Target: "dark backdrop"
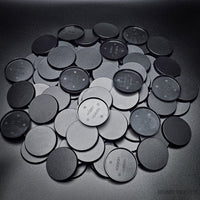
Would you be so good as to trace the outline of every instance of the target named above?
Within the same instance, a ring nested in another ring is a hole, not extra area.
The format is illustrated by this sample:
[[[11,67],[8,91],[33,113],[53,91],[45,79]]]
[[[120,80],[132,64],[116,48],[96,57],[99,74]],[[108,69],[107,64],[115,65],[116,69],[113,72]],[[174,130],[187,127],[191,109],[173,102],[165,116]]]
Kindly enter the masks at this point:
[[[6,95],[9,85],[3,75],[3,71],[6,64],[15,57],[23,57],[31,53],[31,45],[34,39],[42,34],[49,33],[55,34],[59,27],[69,23],[76,23],[81,25],[85,28],[91,28],[95,23],[103,21],[113,23],[122,28],[127,25],[137,25],[145,27],[151,35],[161,35],[166,37],[173,42],[175,49],[172,56],[181,66],[183,74],[187,74],[191,79],[195,79],[200,86],[200,53],[199,49],[200,39],[200,4],[196,1],[131,1],[79,1],[53,1],[25,1],[15,1],[3,2],[0,3],[0,118],[10,109],[6,102]],[[192,138],[190,142],[186,147],[179,149],[169,149],[169,160],[167,166],[161,171],[154,173],[146,172],[139,168],[136,178],[128,183],[119,185],[100,178],[95,175],[92,170],[88,170],[82,177],[66,183],[58,183],[50,179],[46,171],[44,163],[39,165],[32,165],[25,162],[20,155],[20,147],[21,143],[12,143],[4,140],[0,134],[0,200],[25,200],[40,199],[44,200],[67,199],[98,199],[151,200],[188,199],[193,200],[200,199],[200,158],[199,154],[200,150],[200,105],[199,96],[192,105],[190,111],[183,118],[190,124],[192,131]]]

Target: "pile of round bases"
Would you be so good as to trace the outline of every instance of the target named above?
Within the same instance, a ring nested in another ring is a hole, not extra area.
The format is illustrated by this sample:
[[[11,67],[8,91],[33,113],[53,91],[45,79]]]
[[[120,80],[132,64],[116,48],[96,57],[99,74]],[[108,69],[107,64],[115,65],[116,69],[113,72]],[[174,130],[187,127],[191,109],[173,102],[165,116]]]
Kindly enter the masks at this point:
[[[135,26],[129,26],[120,31],[115,25],[108,23],[98,23],[91,29],[85,29],[77,25],[67,25],[58,30],[57,36],[48,34],[38,37],[32,44],[32,54],[24,58],[18,58],[9,62],[5,68],[5,77],[12,84],[7,93],[7,102],[13,110],[7,113],[1,120],[1,133],[5,138],[14,139],[21,137],[25,138],[21,148],[21,156],[30,163],[36,164],[46,161],[46,168],[50,177],[57,181],[64,181],[79,177],[90,167],[99,175],[121,183],[130,181],[137,173],[138,165],[148,171],[155,171],[160,170],[166,166],[169,156],[168,147],[182,147],[190,141],[191,135],[191,130],[187,122],[179,117],[188,112],[191,102],[198,96],[198,87],[193,79],[181,74],[181,69],[178,63],[171,56],[173,52],[173,46],[166,38],[159,36],[151,36],[145,29]]]

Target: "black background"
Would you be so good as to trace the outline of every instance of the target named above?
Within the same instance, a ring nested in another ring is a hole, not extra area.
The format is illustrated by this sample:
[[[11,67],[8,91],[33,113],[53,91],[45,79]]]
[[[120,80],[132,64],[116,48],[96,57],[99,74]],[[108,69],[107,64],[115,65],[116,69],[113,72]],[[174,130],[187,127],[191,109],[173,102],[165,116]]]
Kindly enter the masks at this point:
[[[92,28],[95,23],[102,22],[110,22],[115,24],[121,29],[127,25],[137,25],[142,26],[148,30],[151,35],[161,35],[166,37],[172,42],[175,47],[172,57],[181,65],[182,73],[195,80],[200,86],[200,53],[199,49],[200,39],[200,4],[196,1],[104,1],[74,1],[74,3],[66,1],[28,1],[0,2],[0,118],[11,109],[6,102],[6,95],[10,84],[5,80],[3,71],[6,64],[11,60],[17,57],[25,57],[31,53],[31,45],[34,39],[42,34],[49,33],[55,34],[60,27],[67,24],[79,24],[85,28]],[[0,136],[0,200],[25,200],[40,199],[44,200],[67,199],[110,199],[153,200],[186,199],[195,200],[200,198],[200,124],[200,102],[198,97],[192,105],[190,111],[183,118],[190,124],[192,131],[192,138],[190,142],[186,147],[179,149],[169,149],[169,160],[167,166],[162,170],[158,172],[150,173],[138,168],[138,172],[134,180],[125,184],[116,184],[98,177],[92,170],[88,170],[83,176],[70,182],[64,183],[59,183],[51,180],[46,171],[45,167],[45,163],[38,165],[32,165],[25,162],[20,155],[20,150],[21,142],[12,143],[6,140]]]

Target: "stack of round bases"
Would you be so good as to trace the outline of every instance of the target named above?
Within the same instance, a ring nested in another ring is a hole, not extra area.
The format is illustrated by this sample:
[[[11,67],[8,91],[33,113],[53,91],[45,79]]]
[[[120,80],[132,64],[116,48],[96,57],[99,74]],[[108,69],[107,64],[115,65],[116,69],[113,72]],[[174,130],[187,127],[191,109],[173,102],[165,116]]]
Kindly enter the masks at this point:
[[[67,25],[59,29],[56,36],[49,34],[39,36],[32,44],[32,53],[27,56],[10,61],[5,68],[5,78],[12,84],[7,93],[7,101],[12,110],[1,119],[1,133],[6,138],[12,140],[24,137],[24,141],[21,147],[21,154],[24,160],[33,164],[38,164],[46,161],[46,168],[50,177],[57,181],[65,181],[80,177],[90,166],[97,175],[120,183],[128,182],[136,176],[138,166],[148,171],[155,171],[160,170],[166,166],[169,156],[168,147],[183,147],[190,141],[191,135],[190,125],[180,117],[189,111],[190,105],[198,95],[198,88],[194,80],[188,79],[186,75],[182,75],[178,62],[171,58],[174,48],[170,41],[161,36],[149,35],[146,29],[138,26],[129,26],[120,31],[116,25],[104,22],[96,24],[92,29],[85,29],[78,25]]]

